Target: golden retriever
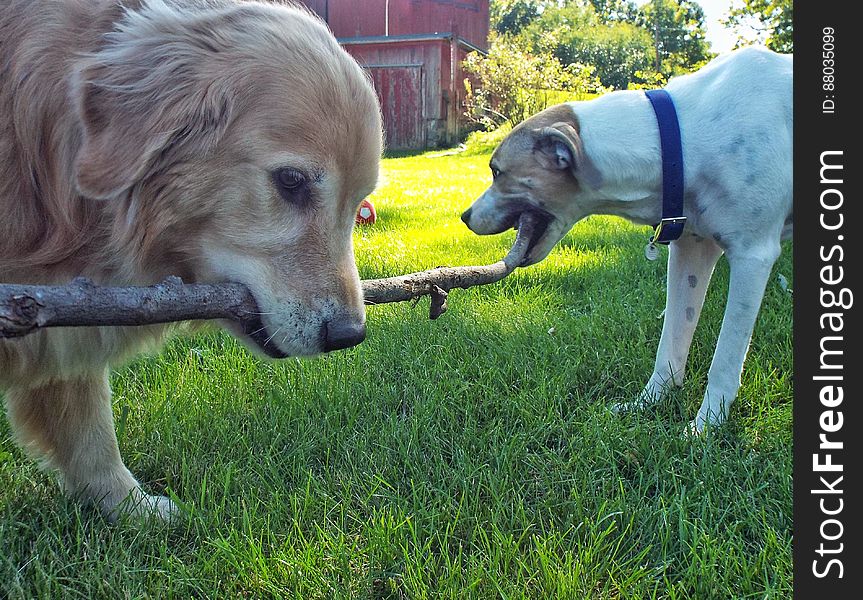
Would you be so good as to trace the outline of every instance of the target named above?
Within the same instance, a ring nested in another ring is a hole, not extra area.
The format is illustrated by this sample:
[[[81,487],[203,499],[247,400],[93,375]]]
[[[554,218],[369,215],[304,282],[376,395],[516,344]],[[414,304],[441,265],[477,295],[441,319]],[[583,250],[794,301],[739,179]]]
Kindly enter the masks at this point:
[[[65,283],[80,275],[104,285],[149,285],[176,274],[188,282],[240,282],[250,287],[260,309],[260,326],[246,331],[224,324],[252,348],[272,357],[306,355],[353,346],[366,336],[363,298],[352,249],[351,232],[359,202],[376,186],[382,145],[382,127],[377,97],[366,74],[338,44],[324,24],[306,10],[287,4],[225,0],[6,0],[0,12],[0,283]],[[114,430],[108,379],[108,366],[163,339],[169,327],[62,328],[0,343],[0,386],[14,435],[21,445],[59,473],[65,491],[115,518],[122,514],[170,516],[175,510],[169,499],[146,494],[121,460]]]

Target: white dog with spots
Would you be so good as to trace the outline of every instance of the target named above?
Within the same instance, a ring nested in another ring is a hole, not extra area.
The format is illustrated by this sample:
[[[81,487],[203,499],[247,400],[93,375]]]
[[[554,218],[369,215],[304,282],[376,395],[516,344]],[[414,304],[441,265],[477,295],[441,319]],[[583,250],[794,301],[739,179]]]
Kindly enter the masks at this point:
[[[726,310],[701,407],[691,426],[694,431],[723,422],[738,391],[743,364],[770,272],[780,253],[780,242],[792,234],[792,58],[760,48],[745,48],[715,59],[700,71],[673,79],[667,87],[677,109],[682,139],[685,183],[684,214],[688,219],[682,236],[670,244],[665,319],[653,372],[636,404],[642,406],[659,400],[671,386],[682,385],[687,356],[714,266],[724,252],[731,268]],[[646,95],[639,91],[617,91],[590,101],[568,103],[545,110],[516,127],[495,151],[490,162],[494,183],[463,215],[464,222],[477,234],[496,234],[513,226],[522,211],[534,211],[545,217],[548,226],[537,234],[525,264],[540,262],[576,222],[591,214],[618,215],[640,224],[656,225],[662,216],[662,158],[657,118]]]

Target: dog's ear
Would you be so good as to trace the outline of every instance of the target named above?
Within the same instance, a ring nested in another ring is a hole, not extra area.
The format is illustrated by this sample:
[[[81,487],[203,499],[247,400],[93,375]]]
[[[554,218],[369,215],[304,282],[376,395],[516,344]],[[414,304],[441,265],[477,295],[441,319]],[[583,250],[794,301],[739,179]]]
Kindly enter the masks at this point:
[[[569,170],[579,181],[596,190],[601,184],[601,175],[585,153],[581,139],[578,133],[571,124],[560,122],[543,128],[538,131],[538,136],[534,146],[534,155],[539,163],[546,169],[557,170]]]
[[[83,140],[76,157],[75,172],[78,191],[84,196],[97,199],[112,198],[129,189],[164,162],[180,158],[185,151],[204,156],[216,145],[231,119],[231,99],[222,86],[208,85],[197,62],[202,50],[195,48],[164,50],[152,44],[139,47],[129,44],[107,50],[79,64],[75,70],[71,87],[72,98],[77,107]]]

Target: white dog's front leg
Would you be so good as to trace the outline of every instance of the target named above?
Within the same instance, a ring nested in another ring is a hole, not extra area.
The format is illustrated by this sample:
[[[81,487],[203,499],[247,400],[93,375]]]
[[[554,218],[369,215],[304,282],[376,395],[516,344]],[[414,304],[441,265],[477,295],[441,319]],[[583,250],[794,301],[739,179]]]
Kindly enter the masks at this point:
[[[729,252],[730,280],[727,305],[714,356],[708,375],[708,386],[700,409],[689,429],[699,434],[707,424],[717,425],[723,422],[740,386],[740,377],[754,327],[772,267],[779,255],[780,250],[778,246],[753,250],[733,254]]]
[[[670,244],[669,249],[667,284],[667,299],[663,326],[653,373],[639,397],[638,405],[649,405],[660,399],[671,385],[682,386],[685,367],[694,332],[702,309],[708,285],[717,261],[723,251],[712,239],[688,235]]]

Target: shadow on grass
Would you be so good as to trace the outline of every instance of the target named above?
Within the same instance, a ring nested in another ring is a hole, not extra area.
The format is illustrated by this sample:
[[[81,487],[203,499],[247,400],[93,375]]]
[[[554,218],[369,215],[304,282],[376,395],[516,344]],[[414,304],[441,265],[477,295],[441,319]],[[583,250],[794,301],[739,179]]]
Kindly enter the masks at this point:
[[[20,582],[19,597],[97,596],[106,589],[121,589],[133,596],[373,597],[382,584],[395,597],[420,597],[432,590],[477,597],[531,593],[536,597],[670,597],[787,597],[791,579],[790,449],[755,435],[770,417],[753,410],[747,421],[739,421],[740,404],[754,405],[753,396],[774,397],[790,384],[778,380],[791,368],[789,348],[762,380],[745,382],[750,392],[732,408],[731,423],[714,438],[695,442],[679,435],[700,400],[725,297],[727,269],[719,268],[693,350],[689,382],[653,410],[620,416],[607,410],[613,401],[633,398],[649,375],[662,321],[664,263],[644,260],[642,232],[608,222],[589,232],[576,229],[544,264],[520,271],[496,285],[452,292],[449,312],[436,322],[427,321],[427,300],[369,308],[369,337],[362,346],[315,360],[272,363],[251,358],[223,333],[173,341],[159,357],[139,361],[114,375],[117,408],[132,406],[121,444],[130,469],[142,478],[173,489],[192,509],[188,521],[174,532],[104,527],[99,517],[66,505],[56,486],[8,475],[23,458],[16,452],[0,474],[16,491],[0,493],[1,582]],[[770,288],[763,311],[790,311],[786,297]],[[754,342],[749,362],[775,361],[773,350]],[[790,413],[782,413],[778,427],[790,428]]]

